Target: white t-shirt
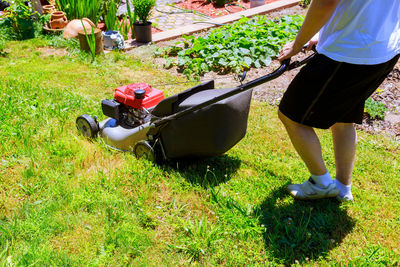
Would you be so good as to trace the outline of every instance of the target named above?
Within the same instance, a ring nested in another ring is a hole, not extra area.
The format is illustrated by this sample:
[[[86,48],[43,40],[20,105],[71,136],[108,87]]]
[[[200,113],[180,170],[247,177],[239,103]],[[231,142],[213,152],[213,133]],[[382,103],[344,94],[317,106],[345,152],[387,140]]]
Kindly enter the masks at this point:
[[[398,54],[400,54],[400,0],[341,0],[328,23],[321,29],[317,51],[336,61],[358,64],[370,65],[383,63],[388,61]]]

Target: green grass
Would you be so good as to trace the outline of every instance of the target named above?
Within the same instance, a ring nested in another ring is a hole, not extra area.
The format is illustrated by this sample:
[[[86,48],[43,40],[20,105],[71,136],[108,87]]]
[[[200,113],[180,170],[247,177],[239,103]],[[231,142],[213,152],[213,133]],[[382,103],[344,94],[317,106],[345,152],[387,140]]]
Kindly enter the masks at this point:
[[[131,154],[109,151],[100,138],[91,142],[79,136],[75,128],[75,118],[84,113],[96,115],[102,120],[100,99],[111,98],[115,87],[134,82],[146,82],[153,84],[178,82],[183,80],[164,71],[144,57],[136,57],[128,54],[114,53],[98,57],[92,65],[89,56],[75,51],[74,44],[66,44],[58,38],[41,38],[20,42],[7,42],[7,56],[0,58],[0,182],[0,265],[48,265],[97,266],[112,265],[166,266],[195,264],[200,265],[287,265],[299,263],[306,265],[332,265],[347,264],[351,266],[399,265],[400,261],[400,249],[398,239],[400,235],[400,178],[399,143],[386,137],[359,132],[360,139],[353,185],[355,203],[339,204],[333,200],[323,200],[316,202],[298,202],[289,197],[284,188],[288,183],[304,181],[308,174],[292,147],[276,114],[276,108],[260,102],[253,101],[247,136],[224,156],[200,161],[182,162],[175,166],[161,166],[137,159]],[[328,168],[334,174],[333,152],[330,147],[331,139],[328,132],[319,131]],[[161,88],[169,95],[186,89],[189,85]],[[58,42],[57,51],[48,47]]]

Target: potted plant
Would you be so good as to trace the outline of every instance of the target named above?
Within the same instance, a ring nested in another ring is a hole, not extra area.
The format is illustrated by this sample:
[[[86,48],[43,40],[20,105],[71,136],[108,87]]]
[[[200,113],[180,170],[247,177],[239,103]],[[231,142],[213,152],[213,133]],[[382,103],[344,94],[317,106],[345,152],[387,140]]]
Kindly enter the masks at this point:
[[[135,21],[133,25],[135,37],[137,42],[141,42],[145,43],[153,41],[152,40],[151,27],[152,23],[148,20],[150,16],[152,9],[155,5],[155,0],[133,0],[134,12],[134,17]]]
[[[20,39],[28,39],[34,37],[34,29],[32,17],[36,12],[33,12],[30,7],[26,5],[24,0],[15,0],[10,2],[10,6],[5,9],[8,19],[10,19],[14,30]]]

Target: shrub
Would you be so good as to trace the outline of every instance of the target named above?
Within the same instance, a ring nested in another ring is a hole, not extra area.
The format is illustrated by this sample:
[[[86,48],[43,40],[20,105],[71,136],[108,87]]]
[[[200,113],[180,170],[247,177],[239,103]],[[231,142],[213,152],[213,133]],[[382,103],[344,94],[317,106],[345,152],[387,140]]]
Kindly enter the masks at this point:
[[[155,0],[133,0],[133,4],[135,12],[135,14],[137,18],[139,23],[143,23],[143,24],[147,22],[150,16],[152,8],[155,6]]]
[[[16,39],[16,34],[13,29],[12,24],[12,22],[10,18],[6,17],[5,19],[1,19],[0,22],[0,39],[5,40],[11,40]]]
[[[21,0],[15,0],[9,4],[11,5],[4,10],[8,12],[7,18],[11,23],[13,29],[16,35],[16,39],[26,39],[34,37],[34,28],[32,16],[37,12],[32,12],[31,8],[25,4],[25,1]]]
[[[383,103],[379,101],[375,101],[371,98],[368,98],[365,103],[365,112],[369,114],[372,120],[373,119],[382,119],[382,121],[385,117],[386,108],[384,104],[385,103]]]

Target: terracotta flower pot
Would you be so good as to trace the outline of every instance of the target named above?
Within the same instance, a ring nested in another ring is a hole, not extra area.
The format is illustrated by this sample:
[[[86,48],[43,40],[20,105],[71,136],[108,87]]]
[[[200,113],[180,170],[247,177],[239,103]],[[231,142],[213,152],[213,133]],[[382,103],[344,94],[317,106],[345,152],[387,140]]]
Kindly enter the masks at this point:
[[[51,14],[56,11],[55,6],[51,5],[44,5],[43,7],[42,5],[43,14]]]
[[[62,36],[66,39],[71,38],[76,38],[78,37],[78,33],[79,31],[83,30],[83,27],[84,26],[87,31],[87,32],[91,32],[91,28],[95,28],[95,26],[93,22],[89,19],[87,18],[83,18],[82,21],[78,19],[71,20],[67,25],[64,30],[64,36]],[[82,27],[82,22],[83,24],[83,26]]]
[[[66,17],[64,12],[60,11],[56,11],[51,14],[50,23],[50,25],[52,29],[63,29],[68,23],[68,21]]]

